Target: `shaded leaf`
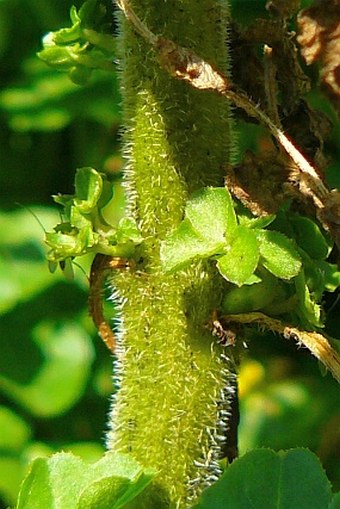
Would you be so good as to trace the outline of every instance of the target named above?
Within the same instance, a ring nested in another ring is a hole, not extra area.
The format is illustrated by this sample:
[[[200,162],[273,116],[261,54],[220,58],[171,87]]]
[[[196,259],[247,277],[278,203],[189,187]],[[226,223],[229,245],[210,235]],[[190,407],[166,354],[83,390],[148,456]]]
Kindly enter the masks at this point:
[[[221,309],[225,314],[244,313],[259,310],[268,305],[275,300],[276,295],[278,288],[278,280],[268,272],[258,283],[251,285],[244,285],[239,288],[235,287],[228,290],[222,300]]]
[[[200,502],[193,508],[198,509],[266,509],[326,509],[331,499],[331,486],[317,457],[307,450],[297,449],[277,453],[268,449],[253,450],[237,460],[228,467],[220,480],[213,486],[204,492]]]
[[[325,290],[329,292],[334,292],[340,285],[340,272],[337,265],[325,262],[326,261],[320,261],[318,265],[323,274],[324,284]]]
[[[44,362],[32,380],[27,384],[21,384],[4,375],[0,375],[0,389],[6,396],[15,401],[28,410],[32,414],[45,417],[54,415],[64,412],[81,397],[87,383],[93,358],[93,349],[91,339],[82,328],[74,323],[64,322],[62,326],[58,327],[49,323],[41,323],[35,332],[35,340],[44,356]]]
[[[322,322],[321,315],[321,307],[313,299],[305,280],[305,276],[302,270],[299,275],[294,279],[298,299],[297,304],[297,309],[299,314],[302,319],[304,327],[313,326],[320,327],[324,326]]]
[[[333,498],[330,505],[328,509],[340,509],[340,492],[338,492]]]
[[[7,312],[17,304],[29,300],[43,290],[56,283],[57,279],[53,278],[47,269],[46,254],[41,241],[43,235],[41,227],[36,220],[32,217],[32,213],[37,215],[44,226],[51,227],[58,217],[57,213],[51,209],[35,208],[31,211],[22,209],[7,213],[0,213],[0,228],[1,232],[0,245],[2,256],[0,256],[0,311],[3,313]]]
[[[9,119],[10,126],[15,130],[22,131],[53,131],[62,129],[76,119],[88,119],[107,126],[117,125],[120,120],[120,115],[117,78],[115,73],[93,73],[91,82],[87,87],[82,88],[71,82],[67,75],[48,67],[44,63],[34,59],[26,64],[26,73],[28,84],[24,86],[13,86],[3,89],[0,93],[0,109],[5,112]],[[71,63],[68,73],[74,73],[74,63]],[[84,72],[81,65],[79,72]]]
[[[317,224],[309,218],[301,216],[292,216],[290,221],[295,231],[295,237],[298,245],[313,259],[322,260],[328,256],[332,247],[333,246],[329,245]]]
[[[20,451],[29,439],[31,435],[31,430],[27,423],[11,410],[4,406],[0,406],[0,450],[5,451]]]

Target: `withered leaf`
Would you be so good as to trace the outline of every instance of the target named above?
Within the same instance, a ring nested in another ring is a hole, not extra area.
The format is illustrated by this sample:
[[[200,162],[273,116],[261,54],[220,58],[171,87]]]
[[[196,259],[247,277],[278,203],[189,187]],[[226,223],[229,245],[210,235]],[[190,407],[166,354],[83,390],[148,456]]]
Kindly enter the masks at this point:
[[[335,106],[339,115],[340,111],[340,0],[322,0],[311,7],[300,12],[298,19],[299,33],[297,40],[301,47],[301,52],[308,66],[309,65],[318,61],[321,63],[321,77],[323,88]]]

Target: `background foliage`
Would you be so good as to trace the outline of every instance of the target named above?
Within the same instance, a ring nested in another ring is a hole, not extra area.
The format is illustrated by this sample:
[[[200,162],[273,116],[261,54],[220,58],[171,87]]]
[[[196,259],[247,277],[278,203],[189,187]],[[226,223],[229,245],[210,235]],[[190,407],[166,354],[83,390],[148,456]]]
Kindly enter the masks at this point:
[[[106,415],[110,406],[112,360],[98,338],[86,311],[88,279],[82,270],[75,268],[75,280],[67,281],[62,274],[51,275],[46,264],[42,229],[26,207],[33,211],[48,231],[55,224],[58,214],[50,196],[58,192],[71,194],[75,169],[84,166],[92,166],[107,173],[114,183],[115,194],[107,213],[118,218],[123,204],[120,176],[122,161],[119,151],[120,116],[117,77],[114,73],[94,72],[89,84],[83,88],[71,83],[66,74],[56,72],[37,59],[35,53],[41,49],[41,36],[68,24],[70,0],[0,0],[0,116],[1,120],[0,141],[1,234],[0,241],[0,493],[3,508],[15,502],[19,484],[30,460],[57,450],[71,450],[86,459],[95,460],[101,455],[104,445]],[[308,447],[319,455],[336,490],[340,490],[340,393],[335,381],[329,375],[322,377],[318,366],[308,353],[277,337],[260,332],[248,340],[248,355],[243,359],[240,376],[241,418],[239,439],[241,454],[257,446],[268,446],[277,450],[297,446]],[[233,9],[238,20],[244,23],[266,14],[264,0],[252,1],[234,0]],[[332,158],[328,177],[332,186],[339,184],[339,128],[335,124],[327,143],[327,152]],[[262,129],[247,126],[240,121],[237,125],[239,136],[239,155],[247,148],[258,149],[262,146]],[[340,309],[333,294],[326,303],[328,332],[339,339]],[[326,112],[334,122],[335,117],[328,103],[318,93],[313,68],[310,72],[315,86],[309,96],[314,106]],[[88,271],[91,259],[84,259],[83,266]],[[82,2],[74,2],[78,8]]]

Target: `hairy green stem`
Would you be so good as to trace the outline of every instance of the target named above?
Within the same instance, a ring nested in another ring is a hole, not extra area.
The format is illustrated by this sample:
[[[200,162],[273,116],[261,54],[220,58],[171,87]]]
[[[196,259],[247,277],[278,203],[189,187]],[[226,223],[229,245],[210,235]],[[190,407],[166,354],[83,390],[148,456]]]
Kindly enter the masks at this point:
[[[164,275],[160,269],[159,244],[182,220],[184,207],[189,193],[206,185],[223,186],[223,165],[229,159],[231,139],[229,112],[225,99],[211,92],[194,90],[186,84],[175,80],[159,67],[152,49],[125,20],[121,20],[122,86],[125,121],[124,143],[127,160],[126,181],[129,211],[138,222],[145,240],[139,250],[136,266],[113,277],[113,285],[122,303],[122,323],[116,370],[119,387],[115,396],[110,420],[109,447],[122,452],[130,453],[146,467],[155,467],[159,473],[146,502],[140,501],[137,507],[182,508],[190,506],[205,485],[210,484],[220,472],[217,461],[225,429],[229,384],[232,379],[221,347],[212,336],[207,326],[221,299],[222,281],[210,263],[195,263],[190,269],[174,275]],[[151,30],[193,50],[223,72],[227,72],[227,8],[223,0],[133,0],[132,5],[138,15]]]

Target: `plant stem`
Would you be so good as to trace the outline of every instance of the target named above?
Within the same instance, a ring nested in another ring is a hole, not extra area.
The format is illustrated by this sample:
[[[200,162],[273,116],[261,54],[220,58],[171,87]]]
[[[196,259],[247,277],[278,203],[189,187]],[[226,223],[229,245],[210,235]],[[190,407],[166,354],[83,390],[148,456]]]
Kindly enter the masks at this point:
[[[122,303],[122,323],[116,369],[119,387],[115,396],[110,422],[109,447],[122,452],[130,453],[146,467],[154,467],[159,473],[144,507],[185,508],[192,503],[205,485],[210,484],[220,472],[217,460],[225,432],[228,395],[232,390],[233,375],[229,371],[223,349],[211,335],[207,327],[213,310],[219,307],[223,283],[210,263],[195,263],[189,270],[173,275],[164,275],[160,269],[159,244],[182,220],[185,203],[191,192],[204,186],[224,186],[223,166],[229,159],[231,139],[229,113],[225,99],[209,91],[199,91],[171,78],[158,64],[148,43],[142,39],[126,21],[121,20],[122,86],[124,101],[125,125],[124,142],[127,165],[125,178],[128,198],[128,213],[137,219],[145,240],[139,250],[135,268],[113,276],[113,285]],[[137,0],[131,3],[137,14],[153,32],[159,33],[200,54],[222,72],[227,72],[226,30],[228,13],[222,0]]]

